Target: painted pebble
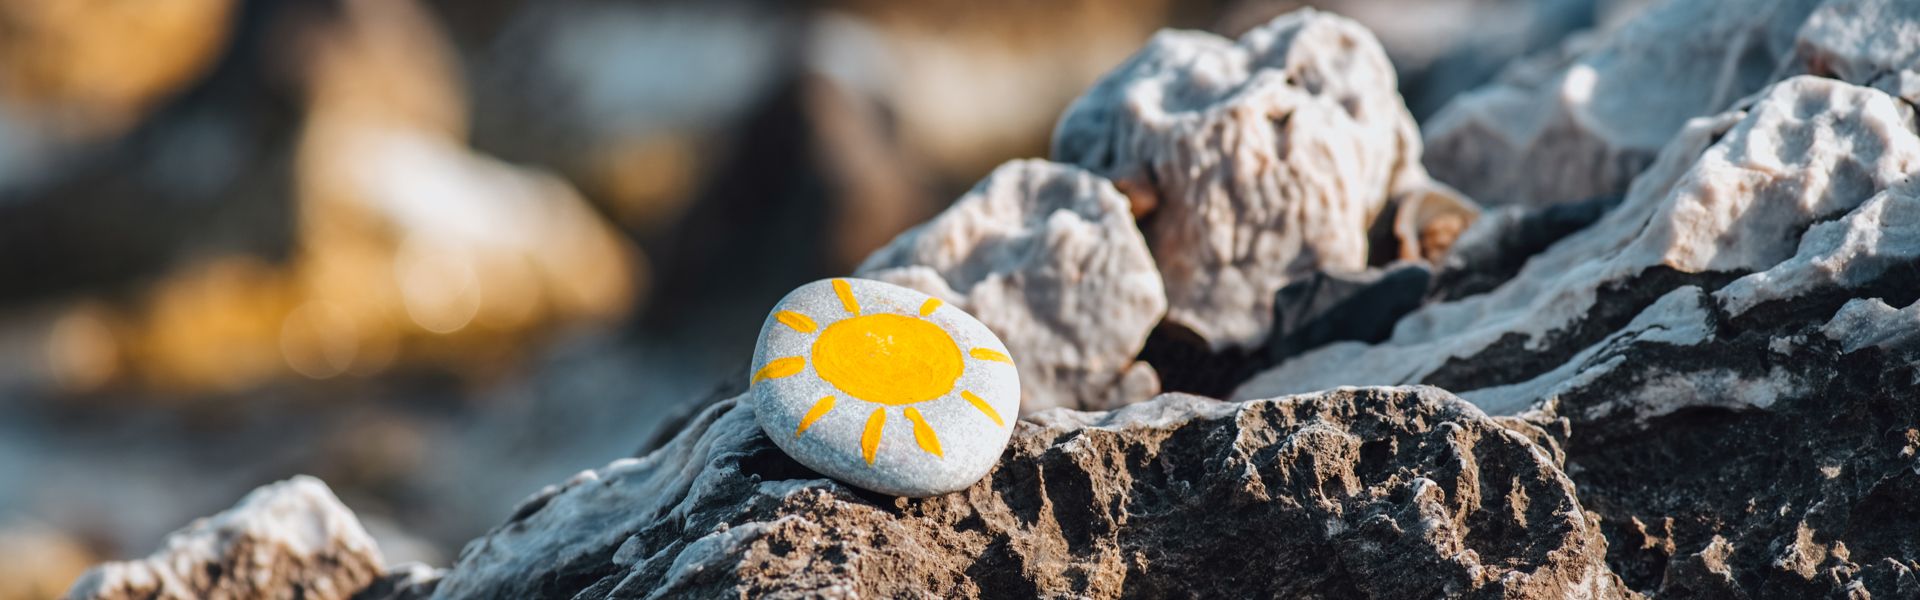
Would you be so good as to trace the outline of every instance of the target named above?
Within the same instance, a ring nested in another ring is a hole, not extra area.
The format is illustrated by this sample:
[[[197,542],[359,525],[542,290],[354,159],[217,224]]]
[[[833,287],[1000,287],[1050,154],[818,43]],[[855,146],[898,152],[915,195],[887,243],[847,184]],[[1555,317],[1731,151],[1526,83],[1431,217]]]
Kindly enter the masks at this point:
[[[899,496],[925,497],[962,490],[982,478],[998,460],[1008,440],[1019,409],[1019,377],[1003,343],[974,317],[925,294],[899,286],[865,279],[842,278],[812,282],[794,290],[776,305],[762,328],[752,362],[751,391],[760,426],[790,457],[821,473],[869,490]]]

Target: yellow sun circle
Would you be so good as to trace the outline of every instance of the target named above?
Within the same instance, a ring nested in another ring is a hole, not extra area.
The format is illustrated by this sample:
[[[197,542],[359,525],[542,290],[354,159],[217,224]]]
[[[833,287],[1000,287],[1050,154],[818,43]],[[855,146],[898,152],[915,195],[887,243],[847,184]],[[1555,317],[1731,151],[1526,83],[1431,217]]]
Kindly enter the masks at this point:
[[[813,367],[823,380],[859,399],[887,405],[905,405],[942,397],[952,390],[964,367],[960,349],[951,336],[940,327],[928,321],[891,313],[879,313],[844,319],[829,326],[819,335],[812,347]]]

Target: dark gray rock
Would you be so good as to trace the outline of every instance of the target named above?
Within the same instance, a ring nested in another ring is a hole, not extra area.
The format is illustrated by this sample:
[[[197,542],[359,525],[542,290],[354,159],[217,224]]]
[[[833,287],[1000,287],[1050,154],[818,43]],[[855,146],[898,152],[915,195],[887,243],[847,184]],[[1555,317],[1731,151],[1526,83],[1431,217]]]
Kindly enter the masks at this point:
[[[756,426],[750,407],[732,400],[713,406],[671,443],[647,458],[621,460],[534,496],[511,520],[470,545],[436,591],[435,598],[848,597],[1574,597],[1617,598],[1631,596],[1601,562],[1607,546],[1555,462],[1560,453],[1547,428],[1488,417],[1470,405],[1434,388],[1375,388],[1239,403],[1173,394],[1107,414],[1052,410],[1020,423],[1008,452],[986,480],[955,494],[919,500],[871,495],[819,477],[780,453]]]

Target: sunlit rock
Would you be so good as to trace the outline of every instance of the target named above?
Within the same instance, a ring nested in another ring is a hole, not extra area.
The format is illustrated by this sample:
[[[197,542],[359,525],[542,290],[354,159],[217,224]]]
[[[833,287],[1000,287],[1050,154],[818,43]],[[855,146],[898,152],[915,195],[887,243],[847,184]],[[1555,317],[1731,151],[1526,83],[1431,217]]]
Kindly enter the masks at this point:
[[[1128,201],[1105,180],[1075,167],[1035,159],[1004,164],[941,215],[907,232],[869,257],[855,275],[902,285],[942,299],[975,316],[1004,341],[1020,370],[1022,415],[1054,407],[1105,409],[1146,399],[1159,391],[1150,368],[1132,360],[1167,308],[1161,278],[1128,209]]]
[[[1784,267],[1779,274],[1757,274],[1722,290],[1732,308],[1758,301],[1786,282],[1831,280],[1835,262],[1857,261],[1861,269],[1880,268],[1903,254],[1904,225],[1888,230],[1883,246],[1879,226],[1816,224],[1820,221],[1861,211],[1863,221],[1877,224],[1891,200],[1869,201],[1920,171],[1920,143],[1912,107],[1881,92],[1828,79],[1797,77],[1773,86],[1747,106],[1693,122],[1663,151],[1661,160],[1635,181],[1623,204],[1590,227],[1564,239],[1530,260],[1514,278],[1488,293],[1422,307],[1397,323],[1392,338],[1381,344],[1338,343],[1308,353],[1253,378],[1234,393],[1235,398],[1256,398],[1343,385],[1428,383],[1461,392],[1524,382],[1555,369],[1589,346],[1613,334],[1667,293],[1689,283],[1714,289],[1746,273]],[[1499,411],[1524,409],[1531,399],[1498,401]],[[1794,257],[1832,247],[1836,258]]]
[[[302,476],[254,490],[230,510],[196,522],[166,538],[162,549],[142,560],[107,563],[88,571],[66,592],[65,600],[145,599],[150,600],[193,600],[202,598],[347,600],[384,573],[381,553],[354,516],[318,479]]]
[[[1381,598],[1472,597],[1631,597],[1606,565],[1606,544],[1559,465],[1562,453],[1546,430],[1515,420],[1494,419],[1438,389],[1416,388],[1350,389],[1235,404],[1175,393],[1110,412],[1047,411],[1017,424],[1010,447],[987,478],[957,493],[921,500],[876,498],[823,478],[792,461],[761,432],[750,403],[732,399],[712,406],[660,451],[579,474],[528,499],[507,522],[468,546],[436,591],[441,599],[552,597],[950,597],[1315,597],[1362,593]]]
[[[1392,197],[1422,191],[1427,180],[1419,161],[1421,142],[1397,91],[1395,71],[1372,34],[1352,20],[1304,9],[1276,19],[1234,41],[1199,32],[1163,31],[1071,105],[1056,127],[1052,156],[1110,178],[1129,198],[1165,281],[1169,319],[1199,334],[1214,351],[1255,346],[1267,337],[1274,293],[1291,280],[1317,269],[1361,270],[1368,264],[1367,228]]]

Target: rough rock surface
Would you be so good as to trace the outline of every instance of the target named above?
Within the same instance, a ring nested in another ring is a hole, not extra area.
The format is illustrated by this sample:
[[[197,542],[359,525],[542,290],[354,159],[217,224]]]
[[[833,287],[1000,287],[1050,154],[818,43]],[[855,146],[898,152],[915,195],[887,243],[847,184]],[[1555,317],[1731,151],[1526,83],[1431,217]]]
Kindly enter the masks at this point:
[[[1920,157],[1913,107],[1874,89],[1823,78],[1795,77],[1774,86],[1724,114],[1691,122],[1632,186],[1620,208],[1535,256],[1514,277],[1488,293],[1427,306],[1402,321],[1388,343],[1331,345],[1256,377],[1236,393],[1248,398],[1316,384],[1314,370],[1339,367],[1339,383],[1425,383],[1446,386],[1490,413],[1567,426],[1568,469],[1584,505],[1602,517],[1611,569],[1632,588],[1658,598],[1912,597],[1920,588],[1920,420],[1920,343]]]
[[[1129,196],[1166,283],[1170,320],[1196,333],[1214,350],[1256,347],[1268,337],[1274,293],[1288,282],[1319,268],[1358,271],[1367,266],[1367,229],[1391,197],[1423,189],[1428,180],[1419,162],[1421,145],[1414,124],[1396,90],[1396,74],[1372,33],[1349,19],[1302,9],[1253,30],[1236,42],[1204,33],[1165,30],[1071,105],[1055,129],[1053,159],[1073,163],[1110,178]]]
[[[1344,385],[1430,384],[1459,393],[1524,382],[1562,366],[1583,349],[1618,331],[1665,294],[1689,283],[1712,290],[1744,274],[1773,267],[1791,259],[1809,227],[1847,214],[1920,169],[1920,143],[1912,107],[1879,91],[1827,79],[1803,76],[1784,81],[1752,99],[1752,105],[1694,121],[1663,151],[1661,161],[1635,182],[1621,206],[1587,229],[1563,239],[1529,261],[1514,278],[1489,293],[1424,307],[1398,322],[1391,340],[1374,347],[1354,342],[1330,344],[1256,376],[1234,392],[1234,398],[1257,398]]]
[[[1151,367],[1134,361],[1149,332],[1165,313],[1167,303],[1159,273],[1122,195],[1106,180],[1073,166],[1037,160],[1019,160],[1001,166],[940,216],[907,232],[869,257],[854,275],[913,288],[971,313],[1005,342],[1021,374],[1023,415],[1055,407],[1103,410],[1145,400],[1160,391]]]
[[[1920,5],[1900,0],[1677,0],[1655,5],[1618,30],[1597,37],[1577,38],[1558,51],[1511,64],[1494,84],[1458,96],[1423,125],[1426,166],[1436,180],[1446,182],[1483,203],[1543,206],[1622,192],[1689,119],[1721,112],[1750,94],[1794,74],[1814,74],[1877,87],[1912,101],[1920,98]]]
[[[668,446],[645,459],[626,459],[541,492],[489,535],[471,544],[437,590],[436,598],[877,597],[1561,597],[1622,598],[1629,595],[1602,563],[1606,545],[1556,464],[1560,452],[1547,430],[1517,421],[1493,419],[1447,393],[1431,388],[1378,388],[1233,404],[1175,393],[1106,414],[1053,410],[1021,423],[1008,452],[989,478],[958,494],[920,500],[865,495],[811,473],[778,452],[755,424],[749,405],[729,400],[713,407]]]
[[[80,577],[62,598],[69,600],[141,599],[145,600],[242,599],[349,599],[384,574],[381,553],[357,519],[319,479],[301,476],[255,490],[226,512],[200,520],[167,537],[163,548],[145,559],[101,564]]]

